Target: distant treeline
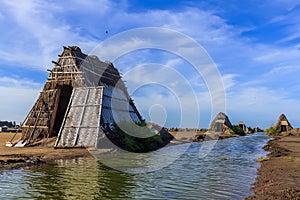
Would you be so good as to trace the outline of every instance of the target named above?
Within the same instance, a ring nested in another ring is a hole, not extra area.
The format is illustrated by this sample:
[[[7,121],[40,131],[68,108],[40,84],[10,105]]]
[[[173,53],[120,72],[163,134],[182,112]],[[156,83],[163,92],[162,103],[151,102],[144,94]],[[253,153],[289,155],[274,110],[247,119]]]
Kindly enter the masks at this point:
[[[12,128],[16,126],[16,123],[14,122],[4,121],[0,121],[0,127],[8,126],[6,127],[11,128]]]
[[[164,128],[168,131],[174,132],[181,131],[199,131],[197,132],[201,131],[200,132],[204,131],[204,132],[208,130],[209,129],[203,128],[199,128],[201,129],[195,128]]]

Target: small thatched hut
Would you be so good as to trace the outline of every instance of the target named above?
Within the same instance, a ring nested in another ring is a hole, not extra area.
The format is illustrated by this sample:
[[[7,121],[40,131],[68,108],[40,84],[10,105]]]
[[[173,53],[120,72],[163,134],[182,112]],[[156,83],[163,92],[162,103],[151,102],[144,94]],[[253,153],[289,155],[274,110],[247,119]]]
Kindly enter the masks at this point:
[[[283,132],[292,130],[293,128],[287,118],[284,114],[281,114],[279,117],[279,118],[275,127],[275,129],[279,131],[279,132]]]
[[[248,133],[249,131],[247,127],[243,121],[240,121],[238,124],[238,126],[242,128],[245,133]]]
[[[22,136],[21,141],[22,145],[33,144],[45,138],[58,136],[55,147],[97,147],[98,141],[103,135],[103,129],[109,129],[112,123],[119,121],[126,121],[141,122],[143,120],[129,95],[119,72],[110,62],[102,62],[95,56],[89,56],[81,52],[80,48],[76,46],[64,47],[63,52],[58,57],[57,61],[53,61],[54,65],[53,70],[48,70],[49,76],[40,95],[26,118],[22,127]]]
[[[232,126],[232,125],[228,117],[225,113],[221,112],[215,117],[215,118],[212,122],[208,130],[209,131],[220,133],[227,133]]]

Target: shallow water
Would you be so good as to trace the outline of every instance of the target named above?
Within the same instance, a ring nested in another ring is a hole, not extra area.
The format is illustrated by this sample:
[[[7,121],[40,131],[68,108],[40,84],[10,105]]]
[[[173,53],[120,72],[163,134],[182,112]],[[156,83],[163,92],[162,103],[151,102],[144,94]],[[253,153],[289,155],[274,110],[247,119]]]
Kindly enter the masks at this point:
[[[176,149],[187,148],[186,152],[175,161],[168,166],[152,172],[136,173],[135,174],[122,172],[109,168],[100,162],[87,158],[68,160],[59,160],[52,164],[46,164],[28,169],[10,170],[4,171],[0,173],[0,199],[187,199],[191,200],[195,199],[241,199],[252,194],[251,189],[251,184],[255,181],[257,169],[260,165],[255,161],[257,157],[266,155],[266,153],[262,148],[269,139],[269,138],[261,133],[248,136],[219,140],[210,153],[205,158],[199,158],[199,149],[203,143],[193,143],[186,147],[187,144],[174,146],[164,149],[169,155],[176,154]],[[154,152],[138,158],[139,163],[147,163],[156,156]],[[127,170],[134,167],[133,164],[124,166]],[[141,168],[138,169],[142,172]]]

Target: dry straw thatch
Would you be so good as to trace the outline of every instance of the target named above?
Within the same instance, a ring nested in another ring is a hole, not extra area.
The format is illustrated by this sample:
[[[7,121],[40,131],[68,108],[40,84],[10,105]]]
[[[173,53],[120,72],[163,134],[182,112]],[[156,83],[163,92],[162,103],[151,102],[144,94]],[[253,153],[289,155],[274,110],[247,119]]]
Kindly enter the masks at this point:
[[[279,118],[276,124],[275,129],[280,132],[283,132],[292,130],[293,128],[287,118],[284,114],[281,114],[279,117]]]
[[[232,125],[228,117],[225,113],[221,112],[215,117],[215,118],[212,122],[208,130],[211,131],[219,133],[225,133],[229,132],[229,130],[232,126]]]
[[[112,93],[116,87],[122,92],[121,97],[129,112],[131,117],[137,122],[143,120],[129,95],[119,72],[110,62],[102,62],[95,56],[89,56],[81,52],[80,48],[76,46],[68,46],[70,47],[65,47],[61,55],[58,55],[57,61],[53,61],[54,65],[53,70],[48,70],[49,76],[40,95],[23,123],[21,140],[27,144],[33,144],[42,139],[57,136],[66,117],[71,117],[69,116],[65,116],[71,97],[73,91],[74,93],[74,88],[87,87],[98,87],[102,96],[100,100],[102,104],[101,113],[101,117],[99,125],[103,126],[109,123],[113,123],[111,107],[112,97]]]

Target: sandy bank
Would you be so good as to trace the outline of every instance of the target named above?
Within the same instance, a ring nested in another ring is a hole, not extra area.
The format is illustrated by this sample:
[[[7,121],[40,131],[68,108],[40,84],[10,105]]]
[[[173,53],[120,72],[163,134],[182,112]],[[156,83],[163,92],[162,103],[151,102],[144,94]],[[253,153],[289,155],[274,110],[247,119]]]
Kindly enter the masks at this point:
[[[267,160],[262,162],[260,169],[258,171],[258,176],[253,189],[255,195],[245,199],[258,199],[262,200],[266,199],[277,199],[296,200],[300,200],[300,136],[288,136],[284,137],[280,137],[268,142],[264,149],[270,152]]]
[[[53,145],[55,141],[55,138],[51,139],[48,144],[49,145],[34,147],[28,147],[18,148],[6,147],[5,144],[12,137],[13,133],[8,133],[0,132],[0,170],[18,168],[37,164],[51,162],[57,159],[69,159],[79,157],[91,157],[90,153],[85,149],[53,149]],[[22,135],[17,135],[18,138]]]
[[[232,134],[226,134],[216,135],[216,133],[210,133],[206,131],[179,131],[173,132],[175,131],[170,131],[170,134],[173,135],[174,138],[171,142],[171,144],[180,144],[192,142],[203,142],[204,140],[215,139],[225,139],[238,136],[240,135]]]

